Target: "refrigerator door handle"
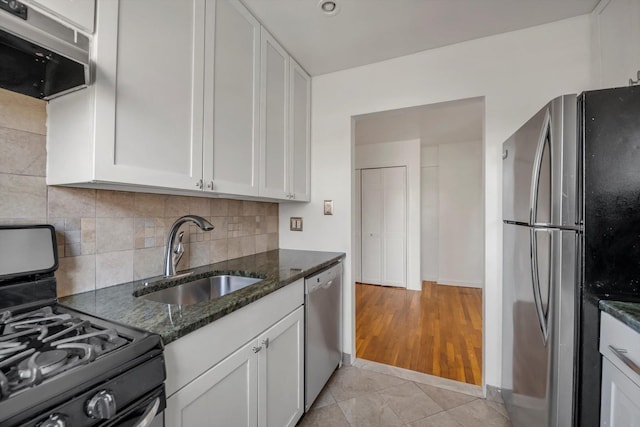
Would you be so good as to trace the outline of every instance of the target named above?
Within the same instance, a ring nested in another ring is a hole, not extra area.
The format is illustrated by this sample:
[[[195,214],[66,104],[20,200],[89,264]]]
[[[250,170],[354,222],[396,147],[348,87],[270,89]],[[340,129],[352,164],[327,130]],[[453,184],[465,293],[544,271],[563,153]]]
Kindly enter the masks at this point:
[[[547,109],[545,115],[542,126],[535,155],[532,180],[531,184],[530,203],[530,224],[535,226],[537,219],[538,196],[540,173],[541,173],[543,156],[547,138],[550,131],[550,123],[551,117],[549,109]]]
[[[543,337],[546,346],[548,339],[548,330],[547,319],[542,306],[542,299],[539,276],[539,268],[537,244],[536,232],[550,232],[553,230],[530,228],[530,247],[531,251],[530,254],[532,278],[532,288],[536,312],[539,324]]]

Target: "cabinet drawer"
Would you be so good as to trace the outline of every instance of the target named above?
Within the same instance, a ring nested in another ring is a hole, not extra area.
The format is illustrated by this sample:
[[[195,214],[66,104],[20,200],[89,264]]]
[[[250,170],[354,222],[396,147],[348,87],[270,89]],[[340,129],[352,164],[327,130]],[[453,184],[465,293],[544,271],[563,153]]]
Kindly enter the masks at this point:
[[[607,359],[626,376],[637,385],[640,386],[640,334],[631,328],[607,313],[602,312],[601,316],[600,349],[600,353]]]

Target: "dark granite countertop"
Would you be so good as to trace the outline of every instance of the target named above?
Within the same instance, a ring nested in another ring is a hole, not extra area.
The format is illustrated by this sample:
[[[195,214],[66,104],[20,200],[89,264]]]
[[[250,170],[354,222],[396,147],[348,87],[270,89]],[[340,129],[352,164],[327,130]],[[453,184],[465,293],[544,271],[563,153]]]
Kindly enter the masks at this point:
[[[212,301],[207,301],[187,306],[168,305],[141,298],[135,298],[133,294],[148,293],[154,286],[152,279],[146,287],[147,279],[60,298],[59,302],[70,307],[102,318],[147,330],[161,335],[165,345],[297,280],[310,275],[344,258],[345,253],[292,250],[280,249],[226,261],[192,269],[194,276],[206,276],[214,274],[236,274],[264,278],[263,281],[239,290]]]
[[[640,303],[636,302],[624,302],[608,300],[601,300],[599,304],[599,309],[611,315],[636,331],[636,332],[640,333]]]

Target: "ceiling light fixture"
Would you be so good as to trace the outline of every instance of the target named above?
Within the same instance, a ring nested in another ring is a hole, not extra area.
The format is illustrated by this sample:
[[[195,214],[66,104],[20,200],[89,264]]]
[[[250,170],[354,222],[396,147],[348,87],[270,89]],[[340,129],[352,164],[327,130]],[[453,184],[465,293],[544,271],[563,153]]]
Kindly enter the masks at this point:
[[[333,16],[337,15],[340,9],[340,6],[338,0],[321,0],[318,2],[318,6],[325,15],[329,16]]]

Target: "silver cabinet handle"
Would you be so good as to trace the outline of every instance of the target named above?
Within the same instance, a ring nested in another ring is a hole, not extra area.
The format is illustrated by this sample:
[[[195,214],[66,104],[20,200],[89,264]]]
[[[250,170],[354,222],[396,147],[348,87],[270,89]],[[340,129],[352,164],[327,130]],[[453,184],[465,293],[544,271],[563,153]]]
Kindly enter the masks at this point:
[[[254,346],[252,349],[252,350],[254,353],[258,353],[260,350],[261,352],[262,346]]]
[[[214,185],[213,181],[209,181],[207,184],[207,189],[212,190],[214,190]]]
[[[269,344],[269,338],[267,338],[263,340],[262,343],[266,350],[267,348],[268,350]]]
[[[203,180],[201,179],[196,182],[196,187],[200,189],[203,189]]]
[[[640,367],[626,355],[628,350],[614,347],[610,344],[608,347],[618,358],[624,362],[626,366],[627,366],[637,374],[640,375]]]

